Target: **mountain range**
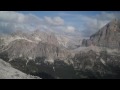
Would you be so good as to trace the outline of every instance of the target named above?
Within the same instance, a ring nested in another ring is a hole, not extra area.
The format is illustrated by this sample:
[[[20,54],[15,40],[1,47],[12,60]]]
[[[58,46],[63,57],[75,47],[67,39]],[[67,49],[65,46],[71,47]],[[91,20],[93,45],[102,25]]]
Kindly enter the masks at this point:
[[[120,78],[120,61],[119,63],[120,55],[120,20],[118,19],[114,19],[99,30],[95,33],[96,34],[91,35],[89,39],[82,39],[78,37],[73,37],[69,35],[62,35],[56,34],[52,32],[46,32],[39,30],[39,29],[32,32],[24,32],[19,30],[10,34],[1,34],[0,37],[0,57],[2,60],[0,64],[3,62],[8,63],[10,64],[12,68],[19,70],[19,71],[33,76],[34,77],[39,77],[45,79],[84,79],[82,78],[89,79],[94,79],[92,78],[102,79],[107,78],[107,79],[111,78],[113,79]]]

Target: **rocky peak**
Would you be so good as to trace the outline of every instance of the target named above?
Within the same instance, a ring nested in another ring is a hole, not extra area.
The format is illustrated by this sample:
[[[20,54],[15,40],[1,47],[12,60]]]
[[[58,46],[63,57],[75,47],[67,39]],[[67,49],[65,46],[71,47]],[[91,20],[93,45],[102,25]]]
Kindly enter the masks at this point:
[[[115,19],[113,20],[107,24],[97,32],[90,37],[91,38],[87,40],[83,40],[83,45],[86,46],[94,45],[102,47],[106,47],[114,49],[117,48],[117,49],[120,48],[120,20],[119,19]]]

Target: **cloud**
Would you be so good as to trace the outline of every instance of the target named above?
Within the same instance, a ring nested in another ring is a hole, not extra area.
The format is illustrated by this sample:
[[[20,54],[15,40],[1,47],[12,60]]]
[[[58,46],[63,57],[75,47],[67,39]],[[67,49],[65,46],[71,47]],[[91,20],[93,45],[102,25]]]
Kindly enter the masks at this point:
[[[102,13],[95,16],[100,20],[110,20],[115,18],[119,18],[117,17],[118,13],[112,12],[108,12],[102,11],[104,12],[100,12]]]
[[[32,22],[35,23],[37,22],[38,24],[41,19],[36,16],[31,14],[25,15],[24,14],[12,11],[0,11],[0,21],[8,22],[13,23],[20,23],[24,24],[22,23],[27,24]]]
[[[45,31],[52,31],[56,33],[68,33],[72,35],[72,34],[76,35],[74,34],[78,35],[78,33],[82,36],[84,37],[88,37],[93,34],[105,25],[110,21],[116,17],[119,17],[120,15],[120,13],[116,12],[101,12],[101,13],[90,16],[86,14],[87,15],[79,14],[70,13],[66,12],[60,13],[60,15],[56,15],[56,17],[50,17],[46,16],[43,18],[35,16],[37,15],[29,14],[23,14],[18,12],[10,11],[0,11],[0,32],[3,32],[7,33],[17,30],[25,30],[32,31],[38,29]],[[77,32],[78,30],[79,32]]]
[[[39,24],[43,23],[43,19],[40,18],[32,14],[27,14],[27,15],[20,13],[12,11],[0,11],[0,32],[4,32],[7,33],[12,32],[18,30],[24,30],[28,31],[26,30],[30,31],[34,30]]]
[[[75,32],[75,27],[71,26],[67,26],[66,30],[64,31],[69,32],[71,32],[69,33]]]
[[[8,21],[13,22],[14,22],[18,21],[18,14],[14,12],[4,11],[0,11],[0,19],[1,21],[5,21],[10,22]],[[20,14],[19,16],[22,17],[24,17]]]
[[[60,17],[53,17],[53,18],[45,16],[45,19],[48,24],[55,25],[64,25],[64,20]]]
[[[71,17],[71,21],[73,18],[75,20],[76,18],[76,21],[72,22],[76,24],[73,25],[80,23],[79,24],[77,28],[79,30],[83,37],[88,37],[95,33],[96,32],[101,28],[107,24],[108,23],[115,18],[120,18],[120,12],[116,11],[117,12],[113,11],[109,12],[105,11],[102,11],[99,13],[91,15],[84,14],[77,12],[80,14],[75,14],[74,12],[72,13],[71,13],[67,12],[69,13],[65,12],[60,12],[59,15],[63,17],[65,16],[66,17]],[[74,22],[78,22],[76,23]]]
[[[46,31],[65,32],[65,27],[67,27],[67,25],[65,25],[64,20],[65,19],[61,19],[63,18],[57,16],[55,17],[46,17],[42,18],[35,16],[37,15],[29,14],[23,14],[18,12],[10,11],[0,11],[0,34],[1,32],[5,33],[9,33],[17,30],[32,31],[38,29],[45,31],[46,29]],[[61,31],[60,29],[61,27]]]
[[[80,32],[81,32],[83,37],[88,37],[95,33],[104,26],[111,21],[116,18],[119,18],[120,14],[120,13],[116,12],[117,13],[113,12],[102,12],[99,14],[97,14],[93,16],[89,16],[83,15],[75,16],[82,22],[79,28]]]

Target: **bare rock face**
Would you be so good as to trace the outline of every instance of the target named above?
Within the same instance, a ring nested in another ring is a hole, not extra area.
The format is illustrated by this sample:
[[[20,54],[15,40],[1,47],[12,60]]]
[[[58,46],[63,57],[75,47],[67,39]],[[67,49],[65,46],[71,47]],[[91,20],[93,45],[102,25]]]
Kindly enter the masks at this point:
[[[13,58],[26,56],[28,51],[30,51],[36,44],[32,42],[28,42],[30,41],[19,39],[21,40],[16,40],[9,43],[10,44],[6,46],[2,51],[3,53],[4,51],[8,53],[9,58]]]
[[[83,39],[82,44],[82,46],[86,46],[86,47],[90,45],[91,45],[92,41],[87,39]]]
[[[38,44],[32,49],[28,52],[28,56],[31,57],[35,58],[36,57],[47,57],[49,59],[56,59],[61,58],[59,59],[65,58],[69,57],[67,56],[70,55],[70,52],[64,49],[59,48],[59,47],[52,44],[44,43],[39,42],[39,44]]]
[[[120,20],[116,19],[115,19],[109,23],[102,28],[96,33],[91,36],[89,40],[83,40],[83,45],[86,46],[94,45],[102,47],[106,47],[114,49],[118,48],[116,49],[119,49],[120,47]]]
[[[33,39],[34,40],[40,42],[40,41],[44,43],[52,44],[57,46],[58,45],[58,41],[57,38],[54,33],[49,33],[43,32],[39,30],[34,31],[31,35],[31,36]]]
[[[0,36],[0,51],[4,46],[4,41]]]
[[[26,57],[24,58],[28,57],[32,58],[39,57],[45,57],[55,59],[59,57],[59,58],[66,57],[68,53],[67,50],[63,49],[62,51],[61,48],[60,49],[59,44],[57,38],[54,34],[55,33],[50,33],[39,31],[41,30],[37,30],[31,33],[26,33],[21,31],[17,31],[11,34],[12,35],[1,36],[0,41],[0,53],[7,53],[10,59],[21,57]],[[2,46],[4,41],[6,42],[4,43],[6,43],[4,47]]]
[[[8,54],[9,61],[10,61],[15,58],[22,57],[23,57],[27,60],[28,59],[35,59],[37,57],[44,57],[48,59],[53,59],[53,60],[57,59],[61,59],[62,60],[68,57],[69,56],[71,56],[71,54],[67,49],[59,47],[58,45],[55,45],[52,43],[53,44],[45,42],[44,43],[40,41],[39,43],[36,43],[33,41],[28,40],[24,39],[18,39],[16,40],[15,40],[11,42],[6,46],[3,48],[2,49],[0,52],[1,55],[6,54]]]

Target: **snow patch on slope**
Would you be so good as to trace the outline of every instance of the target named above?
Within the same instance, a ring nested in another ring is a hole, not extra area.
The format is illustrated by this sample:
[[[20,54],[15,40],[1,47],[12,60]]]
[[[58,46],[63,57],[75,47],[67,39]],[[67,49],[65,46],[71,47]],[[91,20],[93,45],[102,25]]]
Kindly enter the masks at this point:
[[[42,41],[39,37],[35,37],[35,40],[38,41]]]
[[[54,62],[54,60],[52,59],[45,59],[44,63],[48,63],[53,64]]]
[[[105,65],[107,64],[105,62],[101,57],[100,61]]]

